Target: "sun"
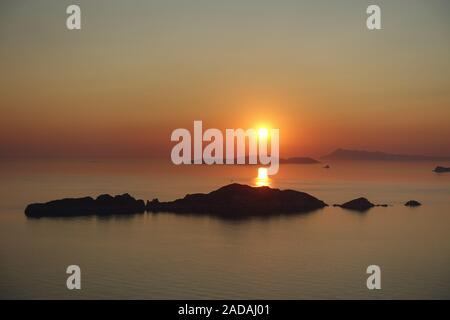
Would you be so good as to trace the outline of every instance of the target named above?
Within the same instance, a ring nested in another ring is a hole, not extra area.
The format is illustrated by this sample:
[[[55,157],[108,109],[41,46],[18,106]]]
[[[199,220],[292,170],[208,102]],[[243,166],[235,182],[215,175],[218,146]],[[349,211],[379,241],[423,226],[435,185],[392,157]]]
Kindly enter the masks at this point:
[[[268,129],[266,128],[260,128],[258,132],[258,136],[261,138],[267,138],[268,136]]]

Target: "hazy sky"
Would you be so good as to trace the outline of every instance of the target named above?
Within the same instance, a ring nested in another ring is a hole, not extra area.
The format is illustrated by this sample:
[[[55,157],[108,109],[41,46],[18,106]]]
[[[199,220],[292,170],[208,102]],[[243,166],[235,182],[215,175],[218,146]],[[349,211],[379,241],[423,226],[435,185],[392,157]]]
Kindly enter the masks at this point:
[[[3,0],[0,5],[0,156],[137,156],[146,155],[169,156],[171,131],[180,127],[192,128],[193,120],[203,120],[204,126],[222,128],[254,127],[263,124],[280,129],[282,155],[321,155],[339,147],[406,153],[450,155],[450,2],[445,0],[337,1],[238,0],[82,1],[43,1]],[[70,4],[80,4],[82,12],[82,31],[70,31],[65,28],[66,8]],[[365,24],[367,4],[379,4],[382,9],[382,31],[368,31]]]

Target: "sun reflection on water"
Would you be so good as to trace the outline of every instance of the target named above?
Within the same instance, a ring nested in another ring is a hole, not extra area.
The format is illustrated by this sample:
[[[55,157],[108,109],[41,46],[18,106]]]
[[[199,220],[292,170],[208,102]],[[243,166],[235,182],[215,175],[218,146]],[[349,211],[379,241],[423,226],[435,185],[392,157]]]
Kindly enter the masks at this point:
[[[271,180],[268,176],[268,173],[267,168],[260,167],[262,168],[258,168],[258,175],[255,179],[255,184],[257,187],[266,186],[270,186]]]

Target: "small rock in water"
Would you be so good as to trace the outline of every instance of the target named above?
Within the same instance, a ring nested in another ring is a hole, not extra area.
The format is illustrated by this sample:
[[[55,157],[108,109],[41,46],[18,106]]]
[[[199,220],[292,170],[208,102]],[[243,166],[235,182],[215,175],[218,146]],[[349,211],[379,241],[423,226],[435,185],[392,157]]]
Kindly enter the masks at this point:
[[[403,205],[411,207],[421,206],[421,203],[415,200],[411,200],[407,202]]]
[[[369,201],[365,198],[361,197],[362,198],[358,198],[345,203],[341,205],[335,205],[346,209],[358,211],[365,211],[375,206],[374,204]]]

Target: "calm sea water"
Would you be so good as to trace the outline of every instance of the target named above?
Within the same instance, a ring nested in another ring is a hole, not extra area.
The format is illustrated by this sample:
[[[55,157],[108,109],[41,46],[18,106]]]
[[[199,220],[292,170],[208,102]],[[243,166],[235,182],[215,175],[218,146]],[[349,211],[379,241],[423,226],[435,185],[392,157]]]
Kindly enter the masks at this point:
[[[450,174],[436,174],[431,171],[438,163],[416,163],[350,162],[332,163],[328,171],[320,165],[283,165],[278,175],[269,183],[274,187],[295,189],[307,192],[330,204],[343,202],[363,195],[373,202],[391,204],[388,208],[376,207],[362,214],[331,207],[307,214],[278,216],[267,219],[225,220],[209,216],[174,215],[169,213],[141,214],[130,216],[27,219],[22,212],[28,203],[48,201],[55,198],[128,192],[137,198],[168,200],[183,196],[187,193],[210,191],[231,182],[255,184],[256,166],[177,167],[161,161],[141,160],[90,161],[84,160],[1,160],[0,169],[0,298],[63,299],[89,298],[200,299],[222,298],[235,299],[371,298],[375,299],[450,298]],[[366,267],[372,264],[380,265],[382,272],[382,290],[369,291],[366,287]],[[78,264],[82,271],[82,290],[66,290],[66,266]],[[423,207],[408,208],[401,205],[410,198],[422,201]]]

